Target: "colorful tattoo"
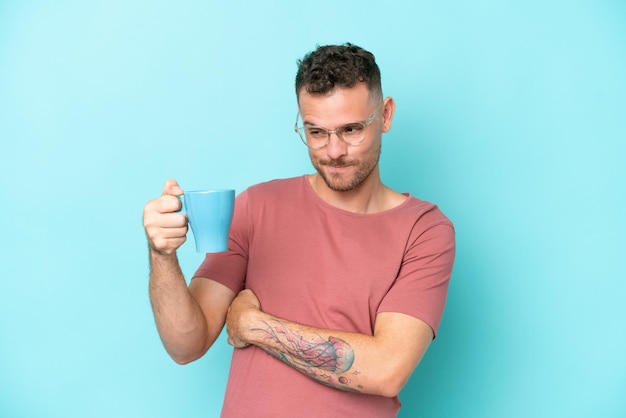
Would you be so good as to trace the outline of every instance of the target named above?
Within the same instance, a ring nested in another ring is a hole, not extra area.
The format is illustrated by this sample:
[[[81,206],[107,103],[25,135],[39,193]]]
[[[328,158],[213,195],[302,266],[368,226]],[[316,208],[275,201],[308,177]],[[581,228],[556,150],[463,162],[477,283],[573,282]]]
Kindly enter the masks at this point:
[[[351,367],[354,361],[354,351],[348,343],[341,339],[330,336],[327,340],[316,334],[305,337],[291,329],[280,321],[264,322],[265,328],[256,328],[256,331],[263,332],[270,341],[272,347],[262,347],[267,353],[280,360],[321,383],[346,390],[356,390],[346,386],[351,382],[348,377],[339,374],[347,372]],[[357,371],[352,373],[356,375]]]

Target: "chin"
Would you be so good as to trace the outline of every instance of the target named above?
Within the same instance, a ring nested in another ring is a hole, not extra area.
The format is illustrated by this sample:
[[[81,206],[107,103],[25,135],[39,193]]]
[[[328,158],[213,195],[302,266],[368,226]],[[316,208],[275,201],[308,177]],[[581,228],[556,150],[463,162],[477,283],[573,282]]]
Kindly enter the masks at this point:
[[[367,178],[368,176],[361,178],[358,176],[345,179],[334,177],[325,173],[318,171],[320,175],[329,189],[336,192],[348,192],[353,191],[359,188]]]

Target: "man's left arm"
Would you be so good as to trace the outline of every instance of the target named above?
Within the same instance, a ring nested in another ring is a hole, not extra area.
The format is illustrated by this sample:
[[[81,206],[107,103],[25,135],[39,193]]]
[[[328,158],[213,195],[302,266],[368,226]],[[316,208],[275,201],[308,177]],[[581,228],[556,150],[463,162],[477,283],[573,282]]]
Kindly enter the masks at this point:
[[[398,394],[423,356],[433,338],[433,331],[430,326],[420,319],[402,313],[384,312],[377,315],[373,336],[355,333],[316,328],[296,323],[264,313],[257,298],[251,290],[244,290],[236,298],[229,309],[226,323],[228,334],[228,342],[236,348],[245,348],[253,344],[317,382],[342,390],[392,397]]]

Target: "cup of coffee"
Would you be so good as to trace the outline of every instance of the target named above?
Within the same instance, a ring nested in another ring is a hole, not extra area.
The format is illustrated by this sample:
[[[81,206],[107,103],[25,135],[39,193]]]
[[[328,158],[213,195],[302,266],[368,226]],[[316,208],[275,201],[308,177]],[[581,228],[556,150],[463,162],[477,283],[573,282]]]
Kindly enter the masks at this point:
[[[200,253],[208,253],[223,252],[228,249],[228,237],[233,215],[235,194],[235,190],[231,189],[213,189],[205,190],[185,191],[183,195],[178,196],[182,203],[181,212],[186,214],[191,229],[193,233],[196,249]]]

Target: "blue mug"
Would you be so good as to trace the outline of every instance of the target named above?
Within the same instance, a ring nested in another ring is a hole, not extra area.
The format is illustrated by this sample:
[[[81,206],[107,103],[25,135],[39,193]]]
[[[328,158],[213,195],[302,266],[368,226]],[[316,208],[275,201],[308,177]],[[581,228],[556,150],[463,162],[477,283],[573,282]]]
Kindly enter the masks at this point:
[[[233,215],[235,195],[235,190],[231,189],[215,189],[207,190],[185,191],[183,195],[177,197],[182,201],[181,211],[186,215],[195,240],[196,251],[200,253],[208,253],[223,252],[228,249],[228,237]]]

